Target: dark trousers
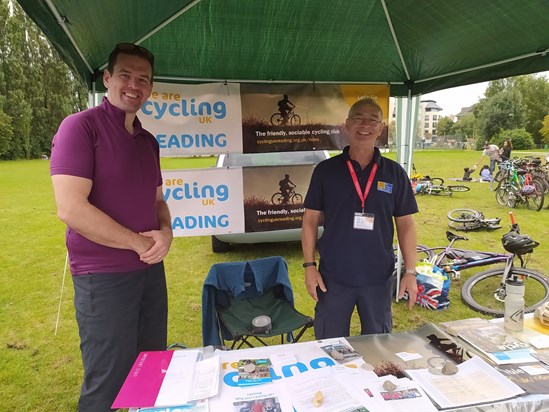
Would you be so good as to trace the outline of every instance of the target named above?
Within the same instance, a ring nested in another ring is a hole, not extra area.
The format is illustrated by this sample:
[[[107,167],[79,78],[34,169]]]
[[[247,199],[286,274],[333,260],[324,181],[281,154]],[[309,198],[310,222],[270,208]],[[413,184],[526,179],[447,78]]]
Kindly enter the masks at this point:
[[[317,287],[318,299],[315,309],[314,331],[316,340],[340,337],[346,337],[350,335],[350,323],[353,312],[356,305],[361,325],[361,334],[390,333],[392,329],[392,312],[391,307],[394,288],[394,279],[389,279],[385,285],[375,286],[350,286],[331,281],[324,280],[327,292],[323,292]]]
[[[73,276],[75,295],[74,301],[80,337],[80,345],[84,369],[84,380],[79,401],[79,412],[97,412],[110,411],[113,402],[140,351],[151,350],[165,350],[167,338],[167,292],[163,262],[138,271],[122,273],[107,273]]]

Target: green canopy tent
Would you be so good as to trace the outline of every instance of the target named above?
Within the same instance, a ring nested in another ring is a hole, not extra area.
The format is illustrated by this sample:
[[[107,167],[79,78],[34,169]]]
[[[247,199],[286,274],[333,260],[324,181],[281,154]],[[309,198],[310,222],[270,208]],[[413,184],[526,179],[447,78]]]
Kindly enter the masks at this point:
[[[57,0],[17,0],[23,9],[42,30],[70,67],[85,79],[91,91],[103,91],[101,74],[114,43],[126,41],[141,44],[155,54],[155,77],[158,81],[175,82],[345,83],[390,84],[392,96],[405,97],[409,101],[397,101],[397,107],[408,107],[398,112],[397,137],[399,160],[409,169],[412,151],[409,144],[417,117],[417,103],[411,97],[438,90],[510,76],[549,70],[549,0],[498,0],[479,2],[475,0],[438,1],[427,0],[164,0],[155,2],[144,0],[91,1]]]

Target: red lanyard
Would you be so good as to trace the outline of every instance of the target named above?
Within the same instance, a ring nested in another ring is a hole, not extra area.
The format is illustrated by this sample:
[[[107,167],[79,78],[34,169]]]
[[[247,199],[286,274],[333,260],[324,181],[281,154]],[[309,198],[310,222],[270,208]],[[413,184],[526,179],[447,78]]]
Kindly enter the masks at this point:
[[[378,165],[374,162],[365,188],[364,193],[362,193],[358,179],[355,171],[351,161],[347,159],[347,165],[351,175],[357,193],[361,201],[362,205],[362,213],[364,213],[365,202],[367,198],[377,171]]]

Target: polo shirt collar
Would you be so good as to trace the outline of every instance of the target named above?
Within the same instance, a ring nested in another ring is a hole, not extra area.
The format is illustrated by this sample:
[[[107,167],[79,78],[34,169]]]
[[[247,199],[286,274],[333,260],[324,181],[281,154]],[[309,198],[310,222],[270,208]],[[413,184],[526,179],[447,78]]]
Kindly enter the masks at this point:
[[[126,113],[121,109],[111,104],[106,96],[104,96],[100,107],[115,124],[119,125],[125,129],[124,122],[125,124],[125,117]],[[134,131],[133,135],[134,137],[140,134],[144,130],[141,123],[137,116],[136,116],[133,123]]]
[[[382,158],[380,150],[376,147],[374,147],[374,150],[373,161],[378,164],[378,167],[381,163]],[[345,161],[350,160],[355,163],[357,162],[350,158],[349,153],[350,146],[349,145],[344,148],[342,153],[344,162]]]

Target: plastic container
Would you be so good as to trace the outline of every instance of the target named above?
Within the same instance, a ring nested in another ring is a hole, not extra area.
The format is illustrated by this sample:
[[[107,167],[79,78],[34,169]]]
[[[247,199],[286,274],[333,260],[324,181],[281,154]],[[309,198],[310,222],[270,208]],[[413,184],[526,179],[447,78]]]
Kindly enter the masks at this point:
[[[513,332],[519,332],[523,330],[524,322],[524,307],[525,303],[524,298],[525,287],[523,282],[519,281],[507,281],[506,286],[506,294],[504,306],[504,326],[505,330]]]

